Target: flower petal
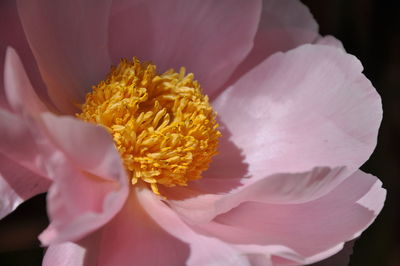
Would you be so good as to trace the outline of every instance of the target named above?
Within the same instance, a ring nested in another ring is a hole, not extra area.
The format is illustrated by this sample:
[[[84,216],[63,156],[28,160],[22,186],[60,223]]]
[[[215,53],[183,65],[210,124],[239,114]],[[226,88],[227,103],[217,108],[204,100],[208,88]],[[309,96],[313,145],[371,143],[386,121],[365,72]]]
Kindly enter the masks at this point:
[[[45,266],[52,266],[56,265],[61,266],[81,266],[85,265],[84,263],[86,251],[87,250],[83,247],[71,242],[65,242],[60,244],[52,245],[46,250],[42,265]]]
[[[52,266],[56,265],[65,266],[89,266],[94,265],[101,266],[98,262],[98,249],[101,235],[98,231],[81,240],[77,243],[71,242],[65,242],[58,244],[50,245],[46,251],[45,255],[43,259],[43,266]]]
[[[0,152],[12,160],[39,175],[46,176],[43,164],[43,158],[39,151],[45,147],[51,150],[46,140],[41,138],[35,129],[30,129],[35,125],[28,125],[28,123],[19,116],[0,109]]]
[[[316,168],[310,171],[299,173],[284,173],[272,175],[260,180],[256,179],[252,179],[242,180],[241,186],[225,194],[202,194],[184,199],[176,200],[169,200],[170,206],[182,216],[194,223],[202,223],[210,221],[218,215],[228,211],[244,202],[249,202],[249,201],[280,204],[298,204],[314,200],[326,194],[340,184],[342,180],[340,176],[344,169],[342,168],[331,169],[326,167]]]
[[[298,0],[263,0],[262,14],[256,35],[254,41],[254,45],[251,51],[244,61],[235,72],[232,78],[236,80],[242,75],[250,70],[269,56],[279,51],[287,51],[295,48],[303,44],[312,43],[318,38],[318,25],[307,7]]]
[[[185,193],[180,191],[180,195],[187,195],[185,200],[170,201],[171,207],[193,222],[208,221],[218,214],[249,200],[268,202],[293,203],[307,202],[328,193],[359,167],[369,156],[375,146],[377,133],[381,118],[381,106],[380,99],[373,87],[361,73],[361,66],[355,58],[345,54],[343,50],[324,46],[306,45],[285,54],[274,55],[243,78],[216,99],[213,104],[226,128],[223,136],[233,142],[229,145],[221,144],[221,160],[216,160],[211,167],[215,169],[240,169],[239,165],[246,166],[240,171],[242,179],[236,188],[230,184],[231,190],[216,194],[213,190],[207,193],[204,186],[217,185],[206,178],[197,182],[202,184],[203,188],[199,190],[192,186],[187,189],[195,189]],[[216,178],[222,175],[216,171],[206,172]],[[233,161],[234,155],[241,153],[245,156],[240,163],[240,155]],[[225,180],[238,183],[239,176]],[[239,113],[237,107],[246,105],[244,111]],[[234,144],[238,146],[234,149],[230,147]],[[330,166],[325,169],[320,166]]]
[[[98,242],[98,248],[94,255],[99,257],[96,265],[119,265],[124,266],[133,265],[184,265],[189,255],[190,251],[186,244],[174,236],[167,233],[156,223],[149,217],[145,210],[148,206],[139,203],[136,197],[136,193],[132,191],[123,208],[110,223],[109,223],[100,231],[101,235]],[[162,222],[166,221],[168,217],[163,217]]]
[[[7,47],[12,46],[18,53],[22,60],[23,64],[27,70],[29,78],[39,96],[47,102],[48,102],[48,96],[42,80],[35,60],[25,36],[19,17],[17,9],[17,5],[15,0],[2,0],[0,3],[0,37],[1,35],[0,44],[0,107],[7,109],[10,109],[6,102],[5,93],[3,90],[3,79],[5,55]]]
[[[338,48],[344,50],[345,52],[345,49],[341,41],[337,39],[333,36],[329,35],[325,36],[324,36],[317,39],[315,43],[318,44],[325,45]]]
[[[18,9],[23,27],[43,78],[48,88],[49,96],[60,110],[67,113],[73,113],[75,109],[74,104],[80,103],[84,100],[85,92],[104,77],[110,67],[107,48],[107,39],[108,17],[111,0],[91,1],[72,0],[68,1],[37,0],[27,1],[18,1]]]
[[[294,261],[298,263],[312,263],[323,259],[339,251],[345,242],[359,236],[373,221],[382,209],[385,198],[386,192],[381,186],[382,184],[376,177],[357,171],[327,195],[310,202],[299,204],[269,204],[253,202],[247,202],[232,210],[217,217],[212,224],[203,227],[204,232],[211,236],[216,236],[227,242],[242,245],[279,245],[286,246],[292,249],[303,257],[301,261]]]
[[[152,0],[148,1],[134,0],[136,1],[119,0],[114,3],[110,26],[110,44],[113,63],[116,64],[121,57],[131,57],[136,56],[145,61],[152,61],[156,63],[158,70],[162,72],[170,68],[179,69],[182,65],[190,72],[194,73],[197,80],[199,80],[205,93],[210,95],[225,82],[251,49],[260,15],[261,1],[257,0],[242,1],[238,0],[202,0],[188,1],[184,0],[164,1]]]
[[[50,226],[41,234],[40,239],[44,245],[54,244],[69,241],[78,240],[97,229],[112,219],[117,212],[122,208],[129,191],[128,180],[125,170],[122,165],[119,154],[116,149],[110,135],[103,128],[68,117],[57,117],[51,114],[45,114],[41,116],[47,133],[59,150],[51,155],[47,162],[49,173],[55,179],[48,193],[48,211],[51,222]]]
[[[235,84],[220,95],[212,104],[224,123],[232,134],[231,139],[243,152],[249,165],[249,175],[256,178],[263,178],[269,175],[282,172],[294,173],[308,171],[314,167],[323,166],[334,168],[345,166],[342,176],[344,178],[356,170],[368,159],[376,144],[378,130],[382,116],[382,110],[380,98],[368,79],[361,73],[362,67],[359,61],[353,56],[346,54],[343,50],[323,45],[305,45],[285,53],[279,53],[272,56],[244,76]],[[238,112],[238,106],[246,106],[242,112]]]
[[[54,265],[60,262],[65,266],[86,265],[119,265],[124,266],[133,265],[184,265],[188,258],[190,251],[187,245],[183,242],[165,231],[149,216],[145,210],[146,206],[140,204],[134,191],[132,191],[123,208],[106,226],[79,242],[79,246],[73,243],[54,245],[50,246],[45,256],[44,265]],[[93,264],[86,264],[90,260]],[[66,248],[65,252],[62,251]]]
[[[5,65],[4,77],[5,89],[8,102],[13,109],[19,112],[24,113],[31,115],[47,111],[47,108],[40,99],[33,88],[25,71],[21,61],[18,55],[14,49],[9,47],[6,52]]]
[[[161,201],[150,191],[145,189],[144,189],[137,192],[138,199],[142,206],[145,206],[145,210],[152,219],[156,223],[167,232],[190,246],[190,254],[186,265],[192,266],[211,265],[250,265],[248,259],[236,249],[228,244],[213,237],[208,237],[196,232],[177,215],[174,211]]]
[[[122,175],[125,171],[121,163],[120,156],[115,146],[111,136],[104,127],[84,122],[69,116],[56,116],[50,113],[45,113],[42,116],[46,132],[53,142],[68,158],[75,165],[94,175],[98,175],[110,180],[116,180],[125,181],[125,175]]]
[[[14,210],[24,201],[38,194],[46,192],[50,184],[50,180],[33,172],[3,155],[1,153],[0,155],[0,219],[1,219]]]

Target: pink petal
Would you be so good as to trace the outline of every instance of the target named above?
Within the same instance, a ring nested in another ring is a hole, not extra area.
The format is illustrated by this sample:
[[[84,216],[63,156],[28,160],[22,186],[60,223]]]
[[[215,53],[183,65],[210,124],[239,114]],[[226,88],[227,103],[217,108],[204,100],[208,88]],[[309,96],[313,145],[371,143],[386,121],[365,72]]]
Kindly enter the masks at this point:
[[[298,0],[263,0],[262,14],[256,35],[254,41],[254,45],[251,51],[239,68],[235,72],[233,79],[235,80],[250,70],[269,56],[278,51],[287,51],[303,44],[314,42],[318,36],[318,25],[307,7]]]
[[[247,202],[225,214],[218,216],[213,223],[203,227],[199,227],[200,231],[228,242],[241,245],[254,245],[265,246],[265,252],[268,252],[268,245],[283,245],[293,250],[303,258],[296,263],[312,263],[323,259],[339,251],[345,242],[359,236],[373,221],[382,209],[385,198],[386,191],[381,187],[382,183],[374,176],[358,171],[328,194],[320,198],[310,202],[299,204],[269,204],[253,202]],[[279,258],[280,254],[270,254]]]
[[[51,182],[43,165],[44,160],[41,151],[49,152],[51,150],[46,139],[41,138],[38,133],[33,129],[34,125],[29,125],[26,121],[19,116],[0,109],[0,202],[0,219],[15,209],[22,202],[40,193],[46,192]]]
[[[46,176],[43,164],[43,159],[40,153],[43,147],[50,149],[46,140],[41,138],[38,132],[33,127],[35,126],[29,124],[19,116],[0,109],[0,152],[9,158],[33,172],[39,175]]]
[[[175,212],[159,199],[150,191],[146,189],[137,192],[139,202],[144,206],[145,210],[154,221],[156,223],[167,232],[190,246],[190,253],[186,265],[192,266],[213,265],[250,265],[248,260],[239,250],[228,244],[213,237],[208,237],[196,232],[178,216]]]
[[[50,184],[50,180],[33,172],[8,158],[0,153],[0,219],[16,209],[16,207],[24,201],[36,195],[47,191]]]
[[[15,0],[2,0],[0,3],[0,76],[0,107],[8,109],[8,105],[6,102],[5,93],[3,90],[3,79],[5,56],[7,47],[12,46],[18,53],[22,60],[24,66],[26,67],[28,76],[39,96],[47,102],[48,100],[48,96],[33,55],[25,36],[19,17]]]
[[[305,45],[285,53],[279,53],[272,56],[244,76],[235,84],[222,93],[213,103],[215,109],[230,132],[232,140],[245,155],[245,163],[249,164],[249,175],[256,178],[263,178],[272,174],[283,172],[292,173],[308,171],[315,167],[324,166],[333,168],[343,166],[347,167],[342,173],[342,179],[355,171],[368,159],[376,144],[378,130],[382,115],[381,101],[379,96],[367,78],[361,72],[363,67],[356,58],[338,49],[323,45]]]
[[[60,110],[67,113],[73,113],[76,109],[74,105],[83,101],[85,93],[100,80],[104,78],[110,66],[107,49],[107,20],[111,1],[106,0],[100,1],[87,1],[77,0],[56,2],[51,0],[41,1],[37,0],[27,1],[18,1],[18,9],[23,27],[43,78],[48,88],[49,96]]]
[[[85,265],[84,263],[86,251],[85,247],[82,247],[77,244],[70,242],[65,242],[60,244],[52,245],[47,249],[42,263],[43,266],[55,266],[53,265],[62,266],[77,266],[81,265],[81,266]]]
[[[136,56],[145,61],[154,61],[157,65],[158,71],[162,72],[170,68],[174,68],[178,70],[181,66],[185,66],[189,72],[193,72],[197,80],[199,80],[205,92],[210,95],[225,82],[251,49],[260,15],[261,1],[222,0],[218,1],[208,0],[202,0],[188,1],[184,0],[164,1],[153,0],[143,1],[118,0],[114,2],[109,32],[110,36],[110,51],[115,65],[121,57],[128,58]]]
[[[232,140],[232,135],[229,131],[227,126],[222,122],[218,121],[219,126],[219,130],[223,136],[219,139],[218,148],[218,153],[213,159],[208,170],[203,173],[204,179],[200,180],[202,181],[212,179],[226,181],[231,181],[235,179],[241,179],[247,175],[249,166],[244,161],[245,157],[241,150],[238,148]],[[207,187],[207,190],[213,189],[211,187]]]
[[[317,39],[315,43],[318,44],[330,46],[335,47],[340,49],[345,50],[345,49],[341,41],[337,39],[333,36],[327,35],[328,36],[324,36]]]
[[[97,257],[98,261],[96,265],[147,265],[184,265],[189,255],[190,251],[187,245],[174,236],[167,233],[156,223],[149,216],[145,210],[149,206],[140,204],[137,199],[134,191],[132,191],[124,207],[114,219],[101,230],[101,235],[99,238],[97,251],[93,255]],[[167,221],[167,217],[163,217],[162,222]]]
[[[55,180],[48,193],[48,211],[51,222],[50,226],[41,234],[40,239],[44,245],[60,243],[66,241],[78,240],[102,226],[113,218],[116,213],[121,209],[129,192],[128,179],[121,162],[120,157],[108,132],[103,128],[68,117],[59,117],[49,114],[43,114],[43,122],[47,133],[59,150],[49,157],[47,163],[50,174]]]
[[[81,241],[79,241],[79,245],[70,243],[51,245],[47,251],[44,260],[44,265],[59,265],[59,263],[64,266],[87,265],[119,265],[123,266],[127,265],[184,265],[190,251],[187,245],[166,232],[153,221],[138,202],[135,192],[131,193],[122,210],[115,216],[113,220],[104,227]]]
[[[93,234],[78,242],[80,243],[67,242],[59,243],[61,244],[50,245],[46,251],[43,261],[42,266],[55,266],[53,265],[61,266],[88,266],[95,265],[100,266],[97,262],[98,258],[98,248],[100,240],[99,238],[100,234],[97,232]]]
[[[243,202],[252,200],[266,202],[297,203],[309,201],[328,193],[366,161],[375,146],[377,133],[381,118],[381,108],[380,99],[369,82],[361,73],[361,67],[356,59],[339,50],[330,47],[310,45],[301,47],[288,53],[273,56],[244,77],[236,84],[221,95],[213,104],[224,124],[223,138],[227,138],[222,143],[220,152],[222,156],[217,155],[210,171],[206,172],[207,178],[198,181],[199,185],[171,192],[181,195],[170,202],[171,206],[182,215],[193,222],[202,222],[211,220],[215,215],[227,211]],[[214,180],[224,176],[220,183],[226,182],[225,190],[215,191],[214,186],[223,187]],[[235,169],[226,173],[235,178],[229,179],[217,169]],[[327,168],[319,168],[319,166],[330,166]],[[243,106],[243,110],[238,109]]]
[[[295,204],[307,202],[318,198],[326,194],[342,182],[341,173],[345,170],[342,168],[331,169],[326,168],[314,168],[313,170],[301,173],[282,173],[272,175],[260,180],[254,178],[240,181],[242,185],[226,194],[202,194],[184,199],[176,200],[169,200],[170,206],[182,216],[194,223],[202,223],[210,221],[218,215],[226,212],[239,205],[243,202],[253,201],[258,202],[284,204]],[[209,185],[214,185],[214,183],[210,183]]]
[[[224,200],[227,204],[231,205],[233,200],[239,203],[245,201],[256,201],[261,202],[295,204],[307,202],[326,194],[337,186],[342,180],[338,177],[344,170],[344,168],[338,168],[332,169],[325,167],[319,167],[306,172],[289,174],[285,173],[272,175],[266,178],[253,182],[247,181],[244,186],[234,191],[229,195],[223,198],[219,204],[224,205]]]
[[[120,181],[125,181],[125,175],[120,175],[126,171],[122,171],[120,156],[115,146],[111,136],[102,126],[87,123],[69,116],[56,116],[50,113],[42,114],[42,118],[46,132],[54,143],[73,164],[92,174],[101,176],[106,179],[113,180],[120,179]]]
[[[25,71],[21,61],[19,57],[14,49],[9,47],[7,50],[6,55],[4,77],[5,89],[7,98],[10,105],[14,110],[32,115],[46,111],[47,111],[47,108],[40,99],[33,88]]]

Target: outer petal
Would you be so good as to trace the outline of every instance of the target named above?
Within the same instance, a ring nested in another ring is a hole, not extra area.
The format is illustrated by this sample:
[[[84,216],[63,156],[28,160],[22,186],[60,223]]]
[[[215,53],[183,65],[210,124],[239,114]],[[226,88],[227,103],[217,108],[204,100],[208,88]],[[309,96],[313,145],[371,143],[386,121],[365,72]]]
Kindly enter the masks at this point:
[[[19,112],[23,112],[32,115],[42,112],[47,111],[47,109],[35,92],[23,67],[22,63],[15,50],[11,48],[8,48],[6,54],[5,69],[4,73],[5,89],[8,102],[13,109]]]
[[[90,265],[106,266],[117,265],[121,266],[140,265],[184,265],[190,251],[187,245],[173,236],[167,233],[152,220],[137,200],[136,193],[132,192],[121,211],[115,216],[113,220],[104,227],[79,243],[78,245],[72,243],[53,245],[47,250],[44,260],[44,266],[57,265],[69,266]]]
[[[84,261],[86,253],[86,249],[83,247],[71,242],[66,242],[59,244],[50,246],[46,251],[43,261],[42,266],[53,266],[55,265],[60,266],[80,266],[84,265]]]
[[[235,84],[220,95],[212,104],[232,135],[231,139],[243,152],[249,165],[249,174],[256,178],[262,177],[281,172],[305,172],[317,166],[326,166],[330,167],[347,166],[340,178],[344,178],[353,172],[368,159],[376,144],[378,129],[381,121],[382,111],[380,98],[368,79],[361,73],[362,67],[357,59],[341,50],[323,45],[305,45],[286,53],[279,53],[272,56],[243,77]]]
[[[245,76],[216,99],[213,104],[229,133],[224,136],[237,145],[236,151],[223,144],[221,152],[223,160],[217,160],[213,168],[218,169],[237,169],[240,164],[248,166],[242,179],[236,189],[227,194],[204,194],[204,186],[215,185],[207,178],[198,182],[204,184],[201,192],[196,191],[184,194],[187,199],[169,202],[173,208],[193,222],[206,221],[211,219],[217,214],[228,210],[244,201],[252,201],[290,203],[306,202],[321,196],[332,190],[366,161],[375,146],[377,133],[381,118],[381,107],[380,98],[370,83],[361,73],[361,66],[355,58],[346,54],[340,49],[316,45],[306,45],[285,54],[278,54],[271,57]],[[226,155],[241,152],[244,156],[243,162],[227,159],[235,157]],[[216,170],[206,173],[213,175],[214,180],[221,175]],[[230,182],[238,182],[236,178],[226,180]],[[319,166],[328,166],[331,168],[314,168]],[[244,110],[239,111],[242,105]]]
[[[22,202],[37,194],[47,191],[50,181],[43,166],[43,157],[39,151],[50,152],[52,149],[46,139],[41,138],[38,132],[24,120],[19,116],[0,109],[0,219],[15,209]]]
[[[138,192],[138,199],[142,206],[145,206],[145,210],[152,219],[162,228],[167,232],[184,242],[190,245],[190,254],[187,263],[190,266],[213,265],[250,265],[249,260],[236,248],[228,244],[213,237],[209,237],[196,233],[189,225],[184,222],[179,217],[174,211],[161,201],[150,191],[146,189]]]
[[[39,175],[45,175],[45,172],[43,168],[43,159],[39,151],[48,145],[46,140],[41,138],[34,125],[28,125],[28,123],[19,116],[0,109],[0,153],[4,154],[7,157]]]
[[[261,62],[269,56],[279,51],[287,51],[295,48],[303,44],[312,43],[318,38],[318,25],[307,7],[298,0],[263,0],[262,14],[256,35],[254,41],[254,45],[251,51],[239,68],[235,72],[233,79],[235,80]]]
[[[264,245],[266,253],[268,245],[280,245],[289,247],[303,257],[295,263],[312,263],[323,259],[340,250],[344,242],[359,236],[372,222],[382,209],[386,193],[381,187],[381,182],[373,176],[357,171],[333,191],[317,200],[301,204],[267,204],[251,202],[245,203],[225,214],[219,216],[215,219],[214,223],[199,229],[205,233],[218,237],[225,241],[241,245]],[[275,254],[275,263],[279,266],[280,254]]]
[[[167,233],[156,223],[149,216],[145,210],[148,206],[140,204],[136,198],[136,194],[133,190],[124,207],[118,215],[108,224],[102,229],[98,244],[98,248],[93,255],[98,257],[97,265],[101,266],[112,265],[130,266],[131,265],[184,265],[190,253],[189,247],[175,236]],[[162,217],[162,223],[168,222],[168,217]]]
[[[50,185],[51,181],[44,166],[44,162],[45,154],[53,152],[53,148],[50,144],[47,139],[42,137],[39,127],[30,119],[23,116],[0,109],[0,215],[0,219],[15,209],[21,203],[29,198],[41,193],[46,192]],[[10,104],[17,110],[23,112],[35,113],[45,108],[33,90],[27,77],[17,56],[13,50],[9,49],[7,53],[6,73],[5,77],[7,90]],[[25,106],[17,97],[28,98]]]
[[[182,66],[186,67],[188,71],[193,72],[207,94],[211,94],[223,84],[251,49],[260,15],[261,1],[257,0],[242,1],[238,0],[197,0],[193,1],[179,0],[170,1],[146,0],[119,0],[114,3],[110,27],[110,46],[114,64],[122,57],[128,58],[136,56],[145,61],[151,60],[156,63],[159,71],[164,71],[170,68],[178,69]]]
[[[72,113],[75,109],[74,105],[83,101],[85,93],[93,85],[104,77],[109,67],[109,61],[107,47],[107,28],[110,0],[101,0],[83,1],[79,0],[63,1],[41,0],[25,1],[18,1],[18,8],[22,24],[44,80],[48,88],[50,97],[61,111]]]
[[[337,39],[334,36],[328,35],[327,36],[321,37],[317,39],[315,43],[318,44],[325,45],[338,48],[344,50],[346,50],[345,49],[341,41]]]
[[[36,195],[47,191],[50,184],[50,180],[33,172],[8,158],[0,154],[0,219],[16,209],[16,207],[24,201]]]
[[[49,136],[60,151],[52,154],[48,161],[49,173],[54,177],[54,182],[48,193],[48,210],[51,222],[50,226],[41,234],[40,239],[44,245],[60,243],[60,242],[78,240],[107,223],[122,207],[128,194],[128,181],[118,153],[110,136],[105,129],[67,117],[57,117],[47,113],[43,118],[44,125]]]
[[[0,107],[8,109],[8,104],[6,102],[5,93],[3,90],[3,83],[4,65],[6,50],[7,47],[12,46],[17,50],[25,66],[28,70],[29,77],[34,87],[42,99],[49,100],[42,80],[34,58],[24,33],[22,27],[19,17],[15,0],[2,0],[0,3],[0,76]]]
[[[132,191],[122,210],[115,216],[113,220],[101,229],[82,241],[77,245],[72,243],[55,245],[50,246],[45,256],[44,262],[44,266],[57,265],[61,262],[63,266],[96,265],[101,266],[118,265],[122,266],[139,265],[184,265],[189,255],[190,251],[187,245],[178,239],[164,231],[161,227],[151,219],[144,209],[147,206],[141,206],[136,197],[136,193]]]
[[[46,251],[43,261],[42,265],[45,266],[55,266],[53,265],[62,266],[87,266],[100,265],[97,263],[98,259],[98,254],[99,240],[100,233],[95,233],[78,242],[79,244],[71,242],[64,242],[59,244],[51,245]]]
[[[247,180],[241,180],[241,186],[225,194],[200,194],[184,199],[174,200],[170,200],[169,203],[173,209],[186,219],[194,223],[202,223],[210,221],[218,215],[228,211],[244,202],[252,201],[257,202],[284,204],[297,204],[307,202],[315,199],[324,195],[336,187],[342,180],[340,177],[345,168],[330,169],[331,168],[316,168],[308,172],[290,174],[286,173],[275,174],[260,180],[255,178]],[[206,185],[215,185],[214,182]]]

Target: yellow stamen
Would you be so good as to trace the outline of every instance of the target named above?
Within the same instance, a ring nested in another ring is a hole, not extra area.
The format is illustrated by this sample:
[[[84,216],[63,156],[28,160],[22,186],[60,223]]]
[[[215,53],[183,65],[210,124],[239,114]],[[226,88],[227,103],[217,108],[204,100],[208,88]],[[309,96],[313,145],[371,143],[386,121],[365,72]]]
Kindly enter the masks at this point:
[[[199,84],[192,73],[186,74],[183,66],[179,73],[169,70],[160,75],[156,73],[156,65],[149,63],[142,63],[135,58],[131,61],[123,59],[117,67],[113,67],[106,80],[93,87],[93,91],[86,95],[86,101],[82,106],[82,112],[76,116],[83,120],[104,126],[112,135],[131,179],[132,186],[140,180],[148,183],[154,193],[160,194],[158,185],[169,187],[187,185],[189,181],[201,178],[201,173],[207,169],[212,157],[217,153],[218,138],[222,134],[218,131],[215,116],[207,96],[203,95]]]

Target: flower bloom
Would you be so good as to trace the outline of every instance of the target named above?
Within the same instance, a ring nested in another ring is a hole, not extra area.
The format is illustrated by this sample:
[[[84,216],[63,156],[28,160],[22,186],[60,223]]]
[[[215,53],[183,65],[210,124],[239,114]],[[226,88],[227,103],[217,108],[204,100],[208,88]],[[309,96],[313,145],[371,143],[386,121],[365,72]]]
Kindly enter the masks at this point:
[[[43,265],[299,265],[320,261],[340,251],[344,243],[355,238],[372,223],[383,207],[385,192],[377,178],[358,170],[374,150],[382,114],[380,97],[362,72],[362,66],[356,58],[346,53],[340,42],[332,37],[319,36],[317,25],[306,7],[296,0],[190,0],[113,0],[77,0],[65,1],[43,0],[17,1],[19,16],[29,47],[23,38],[14,38],[15,49],[8,47],[5,53],[4,75],[0,98],[0,185],[1,195],[0,216],[4,217],[26,199],[46,191],[50,225],[38,238],[47,247]],[[12,39],[14,33],[3,33]]]

